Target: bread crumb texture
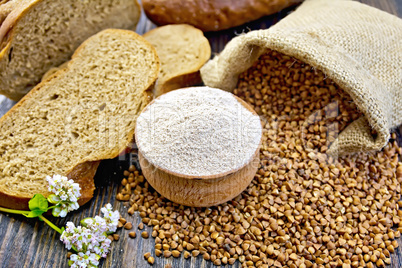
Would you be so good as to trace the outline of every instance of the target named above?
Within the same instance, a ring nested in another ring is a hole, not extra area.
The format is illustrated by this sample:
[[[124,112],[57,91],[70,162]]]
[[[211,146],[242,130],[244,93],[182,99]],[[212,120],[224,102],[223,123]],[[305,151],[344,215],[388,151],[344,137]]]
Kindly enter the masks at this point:
[[[59,65],[69,59],[74,51],[81,43],[92,35],[104,29],[111,28],[134,29],[139,19],[139,7],[135,0],[68,0],[39,0],[23,12],[18,22],[13,25],[8,25],[11,29],[5,37],[0,39],[0,47],[4,49],[0,54],[0,93],[15,100],[19,99],[38,83],[45,72],[51,68]]]
[[[137,115],[149,101],[146,91],[155,80],[158,72],[159,64],[155,50],[144,39],[133,32],[124,30],[106,30],[87,40],[75,53],[67,68],[60,71],[34,89],[0,120],[0,192],[16,196],[29,197],[36,193],[47,194],[46,176],[55,174],[66,175],[76,166],[81,163],[115,157],[132,141]]]

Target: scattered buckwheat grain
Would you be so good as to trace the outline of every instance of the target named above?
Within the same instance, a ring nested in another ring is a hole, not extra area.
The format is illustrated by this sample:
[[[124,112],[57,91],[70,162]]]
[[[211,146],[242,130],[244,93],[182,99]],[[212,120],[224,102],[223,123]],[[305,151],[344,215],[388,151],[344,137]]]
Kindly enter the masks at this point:
[[[130,166],[126,185],[130,185],[130,211],[138,211],[143,223],[153,227],[155,234],[155,251],[158,256],[178,256],[182,251],[188,258],[190,251],[193,256],[201,254],[205,260],[209,260],[217,265],[233,264],[237,259],[242,266],[304,268],[315,267],[366,267],[383,266],[390,263],[390,256],[398,246],[396,239],[402,230],[400,205],[402,174],[402,165],[397,158],[402,154],[402,149],[398,146],[396,133],[392,134],[389,144],[380,152],[361,153],[342,158],[329,157],[326,152],[339,133],[349,124],[361,116],[351,98],[321,72],[293,58],[270,51],[256,62],[252,68],[240,75],[238,85],[234,93],[253,106],[264,122],[264,139],[260,155],[260,166],[257,174],[247,189],[235,199],[218,206],[206,208],[191,208],[173,203],[162,197],[151,188],[134,166]],[[123,199],[128,192],[125,185],[118,197]]]

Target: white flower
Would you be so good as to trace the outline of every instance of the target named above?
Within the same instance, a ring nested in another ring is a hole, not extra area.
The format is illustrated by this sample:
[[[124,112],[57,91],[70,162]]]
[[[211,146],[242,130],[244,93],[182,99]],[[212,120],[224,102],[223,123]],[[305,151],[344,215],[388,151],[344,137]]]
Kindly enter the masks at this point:
[[[56,206],[52,211],[53,216],[58,217],[64,217],[68,214],[67,213],[71,211],[76,210],[79,208],[79,204],[76,202],[70,202],[64,203],[66,202],[61,202],[56,205]]]
[[[57,196],[63,201],[76,202],[81,195],[80,192],[80,187],[78,183],[74,183],[74,181],[70,179],[69,181],[67,177],[66,177],[59,175],[53,175],[53,177],[47,176],[46,179],[48,181],[49,185],[48,190],[53,193]]]
[[[104,258],[106,258],[110,248],[111,244],[112,241],[105,236],[107,235],[98,235],[100,236],[96,236],[92,237],[92,238],[90,241],[92,242],[88,244],[88,250],[97,254]]]
[[[76,226],[71,222],[67,222],[66,227],[61,236],[60,239],[65,245],[67,249],[73,249],[79,253],[77,254],[73,254],[70,259],[69,264],[72,267],[97,267],[100,257],[106,258],[111,246],[111,240],[107,238],[107,234],[116,231],[120,215],[118,211],[112,211],[112,207],[111,204],[107,204],[101,211],[105,217],[96,216],[93,218],[86,218],[81,221],[82,226]],[[61,216],[65,211],[62,206],[65,204],[61,200],[61,206],[56,209]]]
[[[88,225],[87,227],[77,226],[77,227],[71,222],[67,222],[66,228],[59,239],[64,243],[66,248],[69,249],[73,248],[78,251],[89,251],[101,256],[105,258],[109,252],[112,240],[108,239],[105,231],[102,231],[106,228],[103,226],[97,229],[97,225],[93,223],[96,222],[94,219],[86,219],[85,221]],[[99,217],[98,218],[105,220]],[[98,221],[102,221],[98,219]]]
[[[118,211],[117,210],[113,212],[112,209],[112,207],[110,203],[108,203],[105,207],[101,208],[101,212],[102,212],[106,221],[108,227],[108,231],[110,232],[114,232],[117,230],[118,222],[120,218],[120,215]]]
[[[99,263],[99,256],[94,253],[92,253],[89,251],[84,252],[86,253],[80,252],[77,254],[72,254],[70,257],[70,264],[72,268],[80,268],[93,267],[97,267]]]
[[[81,196],[80,191],[80,187],[78,183],[76,183],[72,180],[68,180],[68,178],[60,175],[54,175],[53,177],[47,176],[46,179],[49,185],[48,190],[54,193],[47,198],[50,203],[56,204],[56,208],[53,209],[52,214],[56,217],[60,216],[61,217],[65,217],[68,212],[75,210],[79,208],[78,201],[79,197]]]
[[[102,256],[103,258],[107,258],[106,257],[109,252],[109,251],[111,244],[112,241],[108,238],[106,238],[101,244],[99,252],[97,254]]]
[[[86,250],[87,246],[90,242],[90,241],[92,234],[90,229],[81,226],[77,226],[77,227],[71,222],[67,222],[66,226],[68,227],[63,231],[63,232],[60,238],[60,239],[65,245],[67,249],[71,249],[74,246],[76,250],[80,251],[84,249]]]
[[[88,228],[89,228],[95,232],[103,233],[108,231],[108,227],[107,223],[105,219],[99,216],[95,216],[95,218],[88,218],[84,220],[84,222]]]

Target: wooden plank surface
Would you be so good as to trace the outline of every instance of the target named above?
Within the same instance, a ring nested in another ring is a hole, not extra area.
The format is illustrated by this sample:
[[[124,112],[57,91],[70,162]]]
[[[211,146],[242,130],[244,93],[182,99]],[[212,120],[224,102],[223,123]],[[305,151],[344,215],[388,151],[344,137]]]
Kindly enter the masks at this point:
[[[154,250],[154,239],[140,239],[140,231],[136,228],[141,221],[139,215],[129,216],[127,212],[127,203],[115,201],[116,195],[120,181],[123,177],[123,172],[130,164],[136,162],[135,155],[128,154],[117,159],[102,161],[95,178],[96,186],[95,196],[92,201],[84,206],[77,212],[70,215],[64,219],[50,219],[59,226],[64,226],[68,220],[77,223],[83,218],[100,214],[100,208],[107,203],[113,204],[114,208],[119,210],[123,216],[133,223],[137,236],[136,240],[128,237],[128,231],[124,230],[119,231],[121,239],[113,244],[112,250],[106,260],[102,261],[100,267],[147,267],[148,265],[143,257],[144,253],[151,252],[155,259],[154,267],[164,267],[168,262],[174,267],[214,267],[211,262],[207,262],[200,257],[187,259],[181,258],[176,259],[172,257],[168,259],[155,257]],[[59,240],[59,235],[45,224],[36,220],[30,220],[23,217],[8,214],[0,213],[0,266],[5,268],[14,267],[68,267],[66,257],[67,251]],[[241,33],[256,29],[266,28],[278,21],[293,10],[290,8],[279,13],[238,27],[216,33],[206,33],[207,37],[210,41],[213,54],[219,53],[230,39]],[[402,17],[402,0],[359,0],[361,2],[371,5],[395,15]],[[143,15],[137,28],[137,32],[142,34],[155,26]],[[392,264],[388,267],[397,268],[402,267],[402,255],[399,247],[392,257]],[[0,117],[15,103],[0,96]],[[231,267],[240,267],[237,262]],[[150,232],[151,228],[145,227]],[[398,241],[401,245],[402,238]]]

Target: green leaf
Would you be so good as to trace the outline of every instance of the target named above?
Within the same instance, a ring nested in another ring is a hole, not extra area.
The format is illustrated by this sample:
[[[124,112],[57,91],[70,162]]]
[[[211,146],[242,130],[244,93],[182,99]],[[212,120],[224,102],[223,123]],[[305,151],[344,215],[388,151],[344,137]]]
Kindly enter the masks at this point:
[[[33,198],[28,202],[30,211],[31,210],[26,217],[31,218],[37,217],[41,215],[48,210],[48,202],[46,198],[43,195],[39,194],[35,194]]]
[[[43,211],[35,210],[34,211],[30,211],[26,217],[30,218],[34,218],[39,216],[43,214],[44,213]]]
[[[48,210],[48,204],[47,200],[43,195],[39,194],[35,194],[33,198],[29,201],[29,209],[32,211],[36,211],[36,210],[40,211],[45,212]]]

